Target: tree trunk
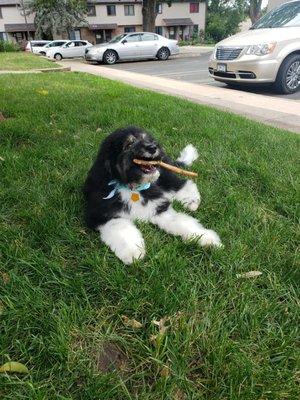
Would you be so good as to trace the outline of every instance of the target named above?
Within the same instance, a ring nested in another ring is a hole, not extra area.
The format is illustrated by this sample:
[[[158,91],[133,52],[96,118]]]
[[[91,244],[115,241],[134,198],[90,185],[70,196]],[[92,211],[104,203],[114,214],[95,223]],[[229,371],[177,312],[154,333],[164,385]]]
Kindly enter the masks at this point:
[[[156,6],[157,0],[143,0],[142,14],[143,16],[143,31],[150,32],[155,32],[155,21],[157,13],[156,10]]]
[[[250,3],[250,13],[249,11],[251,21],[253,25],[260,17],[261,15],[261,10],[262,0],[251,0]]]

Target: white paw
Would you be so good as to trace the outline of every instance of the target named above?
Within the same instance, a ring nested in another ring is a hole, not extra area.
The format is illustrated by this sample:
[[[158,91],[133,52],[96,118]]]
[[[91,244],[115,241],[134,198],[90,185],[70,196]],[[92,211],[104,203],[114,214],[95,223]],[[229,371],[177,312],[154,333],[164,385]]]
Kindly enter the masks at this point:
[[[145,254],[145,245],[140,243],[140,245],[137,245],[127,246],[117,252],[116,253],[117,257],[125,264],[128,265],[133,263],[134,261],[139,260],[144,258]]]
[[[191,144],[189,144],[182,150],[178,159],[176,160],[188,166],[192,165],[192,163],[199,157],[197,149]]]
[[[199,241],[200,245],[204,247],[217,247],[219,248],[223,246],[220,239],[218,235],[215,231],[211,230],[206,230],[204,234],[201,237]]]
[[[180,190],[176,193],[175,197],[183,206],[192,211],[196,211],[197,210],[199,206],[201,201],[201,197],[200,194],[196,185],[193,181],[189,180],[188,180]]]
[[[197,210],[199,206],[201,201],[200,197],[197,199],[187,199],[184,201],[182,203],[184,207],[191,211],[195,211]]]

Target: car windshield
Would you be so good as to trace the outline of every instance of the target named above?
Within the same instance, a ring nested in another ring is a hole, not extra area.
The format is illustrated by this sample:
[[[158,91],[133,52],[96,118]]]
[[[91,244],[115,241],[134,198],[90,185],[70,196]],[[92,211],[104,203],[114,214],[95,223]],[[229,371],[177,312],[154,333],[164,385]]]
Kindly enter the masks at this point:
[[[300,27],[300,0],[295,2],[289,3],[284,4],[268,13],[254,24],[250,29],[278,28],[283,27]]]
[[[126,35],[127,37],[127,34],[122,34],[115,36],[111,41],[110,39],[109,43],[116,43],[123,39]]]

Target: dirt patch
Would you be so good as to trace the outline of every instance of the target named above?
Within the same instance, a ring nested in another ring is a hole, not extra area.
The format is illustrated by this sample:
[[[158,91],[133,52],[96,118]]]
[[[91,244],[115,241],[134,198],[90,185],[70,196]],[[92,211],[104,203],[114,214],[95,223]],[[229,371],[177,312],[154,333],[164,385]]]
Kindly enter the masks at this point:
[[[127,371],[129,362],[128,358],[116,344],[112,343],[104,343],[101,349],[94,349],[93,356],[96,368],[103,373],[107,373],[111,372],[116,371],[123,373]]]

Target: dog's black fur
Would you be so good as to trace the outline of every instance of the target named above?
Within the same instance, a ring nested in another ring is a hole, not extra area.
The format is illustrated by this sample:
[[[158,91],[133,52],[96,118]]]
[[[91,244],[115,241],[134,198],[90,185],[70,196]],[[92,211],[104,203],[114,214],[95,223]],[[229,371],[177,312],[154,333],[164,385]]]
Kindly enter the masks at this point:
[[[172,160],[167,156],[160,145],[155,141],[153,137],[140,128],[132,126],[126,128],[120,129],[109,135],[102,143],[96,159],[88,174],[83,190],[86,201],[85,217],[87,226],[93,230],[112,219],[121,211],[125,211],[128,206],[122,202],[120,194],[116,193],[111,199],[103,199],[111,191],[111,187],[108,185],[111,180],[117,180],[122,183],[127,184],[138,184],[142,182],[143,174],[140,167],[133,163],[134,158],[161,160],[173,165],[181,166],[180,163]],[[162,196],[163,192],[176,191],[180,190],[186,181],[173,173],[160,168],[160,175],[157,181],[151,184],[149,189],[140,192],[141,200],[145,205],[149,200],[154,200]],[[164,212],[169,208],[171,202],[166,201],[158,206],[156,210],[157,214]],[[155,151],[155,157],[145,157],[145,154]]]

